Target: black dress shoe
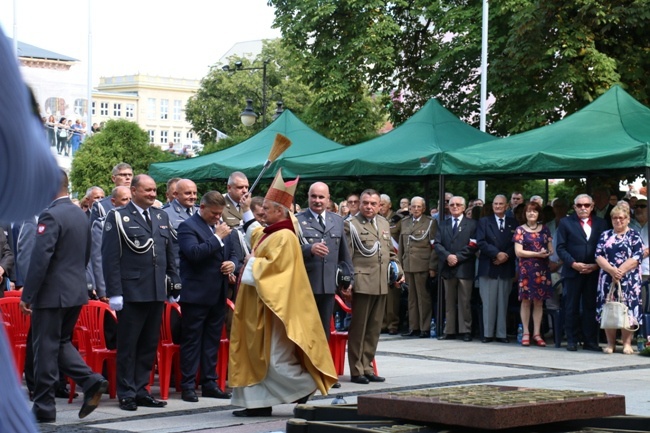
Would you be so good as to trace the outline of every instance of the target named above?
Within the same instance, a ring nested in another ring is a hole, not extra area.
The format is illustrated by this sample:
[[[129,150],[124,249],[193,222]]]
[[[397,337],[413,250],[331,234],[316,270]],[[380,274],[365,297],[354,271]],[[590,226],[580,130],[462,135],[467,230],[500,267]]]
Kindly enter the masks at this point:
[[[233,411],[233,415],[236,417],[268,417],[272,416],[272,407],[265,407],[261,408],[245,409]]]
[[[161,408],[166,406],[168,402],[164,401],[156,400],[151,394],[141,397],[136,397],[135,401],[138,407],[139,406],[157,408]]]
[[[571,351],[573,352],[577,351],[577,348],[575,344],[567,344],[567,348],[566,346],[567,351]]]
[[[181,397],[183,401],[190,402],[194,403],[199,401],[198,397],[194,389],[185,389],[181,391],[183,392],[182,393]]]
[[[340,382],[336,382],[336,383],[332,385],[332,388],[341,388],[341,384]]]
[[[409,332],[401,334],[401,336],[406,337],[418,337],[420,334],[420,330],[412,330]]]
[[[222,391],[222,390],[217,387],[218,388],[208,389],[203,389],[202,392],[202,397],[216,398],[219,399],[229,399],[232,397],[231,393]]]
[[[130,411],[136,411],[137,409],[137,404],[135,399],[131,397],[127,397],[127,398],[120,399],[119,404],[119,408],[123,410]]]
[[[36,417],[36,421],[39,423],[52,423],[56,422],[56,418],[54,417]]]
[[[359,384],[368,384],[369,382],[368,378],[366,376],[360,375],[362,376],[351,376],[351,382]]]
[[[510,342],[508,338],[496,338],[496,341],[500,343],[506,343],[506,344]]]
[[[383,377],[377,376],[373,374],[366,374],[365,377],[366,378],[368,382],[384,382],[385,380],[385,378]]]
[[[426,331],[422,331],[419,336],[419,338],[429,338],[430,336],[430,332]]]
[[[470,333],[465,333],[463,337],[463,341],[467,342],[472,341],[472,337]]]
[[[96,409],[103,394],[108,388],[108,381],[104,379],[100,379],[84,393],[84,400],[79,412],[78,415],[79,419],[84,418]]]
[[[444,334],[437,339],[442,340],[454,340],[456,339],[456,335],[454,334]]]
[[[311,395],[311,393],[295,401],[294,403],[299,404],[303,404],[307,403],[308,400]]]
[[[602,352],[602,348],[598,345],[585,344],[584,346],[583,344],[583,350],[598,352]]]
[[[481,340],[482,343],[489,343],[494,341],[493,337],[483,337]]]

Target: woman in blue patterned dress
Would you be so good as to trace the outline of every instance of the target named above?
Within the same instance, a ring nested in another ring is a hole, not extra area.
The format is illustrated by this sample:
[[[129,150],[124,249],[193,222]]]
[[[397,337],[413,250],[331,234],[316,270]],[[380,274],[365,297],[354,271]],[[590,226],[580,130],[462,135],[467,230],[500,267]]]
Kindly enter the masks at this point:
[[[513,237],[516,255],[519,259],[519,298],[521,302],[520,314],[523,330],[522,346],[530,346],[530,334],[529,327],[531,303],[533,307],[533,339],[537,346],[545,347],[546,343],[541,335],[541,324],[543,313],[543,306],[544,300],[550,298],[552,289],[551,274],[549,267],[549,256],[553,253],[552,246],[552,238],[548,227],[542,224],[541,217],[542,209],[538,203],[532,202],[526,204],[525,211],[526,223],[517,228]]]
[[[629,208],[617,205],[611,211],[613,229],[603,232],[599,240],[596,251],[596,261],[601,268],[598,281],[597,318],[600,322],[603,306],[612,282],[620,281],[622,298],[620,301],[628,307],[629,322],[631,326],[640,325],[642,320],[641,297],[641,286],[642,280],[641,271],[639,266],[643,258],[643,244],[639,233],[628,227],[630,221]],[[607,346],[602,352],[610,354],[614,352],[616,347],[616,329],[606,329]],[[634,353],[631,343],[633,332],[622,328],[623,354],[630,354]]]

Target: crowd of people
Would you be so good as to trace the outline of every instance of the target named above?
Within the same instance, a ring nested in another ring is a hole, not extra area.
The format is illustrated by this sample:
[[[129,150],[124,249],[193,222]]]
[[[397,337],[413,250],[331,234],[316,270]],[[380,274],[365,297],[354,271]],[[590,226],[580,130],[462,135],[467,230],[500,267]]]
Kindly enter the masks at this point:
[[[41,118],[46,131],[48,141],[51,147],[56,148],[57,154],[72,157],[79,149],[80,145],[84,141],[86,137],[100,131],[100,126],[94,123],[89,131],[86,122],[79,118],[74,121],[65,117],[61,117],[58,121],[54,115]]]
[[[38,421],[55,421],[54,391],[65,389],[64,375],[80,383],[85,392],[85,415],[99,402],[93,397],[106,390],[106,379],[87,369],[70,344],[71,331],[82,304],[92,298],[106,303],[117,313],[117,323],[106,324],[107,343],[117,349],[117,391],[120,409],[132,411],[141,406],[163,408],[167,403],[152,396],[147,388],[155,360],[164,302],[179,302],[181,314],[175,321],[175,338],[181,347],[182,401],[198,402],[197,387],[201,385],[201,397],[229,399],[245,408],[232,413],[236,416],[269,416],[275,404],[306,401],[316,389],[325,395],[331,387],[340,387],[327,344],[336,310],[335,294],[339,294],[353,310],[346,319],[350,381],[361,385],[386,380],[374,371],[373,362],[381,333],[422,338],[430,337],[437,297],[432,291],[439,279],[444,295],[444,317],[438,318],[440,339],[471,341],[478,326],[482,343],[509,343],[508,314],[514,288],[519,303],[522,346],[545,346],[542,317],[545,304],[556,302],[561,291],[568,350],[616,351],[616,329],[605,330],[607,346],[600,347],[598,322],[611,285],[620,286],[632,326],[642,324],[642,282],[648,278],[647,216],[647,201],[606,203],[604,210],[598,208],[599,199],[610,197],[606,190],[575,196],[572,214],[565,199],[555,199],[547,207],[536,195],[527,201],[520,192],[495,196],[490,205],[447,193],[438,213],[428,213],[425,198],[400,199],[400,209],[393,211],[390,197],[371,189],[351,194],[337,206],[324,182],[310,184],[306,209],[298,211],[294,201],[295,184],[278,178],[265,197],[250,197],[247,178],[241,171],[230,174],[225,192],[210,191],[199,199],[195,182],[185,178],[167,181],[167,204],[158,203],[156,182],[145,174],[135,175],[129,163],[119,163],[112,170],[113,189],[107,198],[101,188],[92,186],[78,204],[86,229],[73,235],[51,230],[49,216],[58,202],[69,203],[66,180],[54,202],[42,214],[7,228],[0,260],[0,271],[9,289],[22,289],[22,309],[33,316],[33,351],[25,370]],[[59,292],[46,282],[52,265],[61,262],[76,270],[80,288],[60,312],[45,301]],[[231,339],[229,383],[233,393],[219,387],[216,369],[219,344],[224,326]],[[622,329],[623,353],[632,353],[633,330]],[[481,302],[481,324],[473,323],[472,304],[477,292]],[[58,358],[43,356],[55,344],[64,355]],[[55,313],[59,326],[39,326],[54,320],[44,312]],[[70,222],[78,219],[67,205],[62,207]],[[305,329],[314,341],[304,341]],[[228,299],[234,303],[234,312],[227,307]],[[341,284],[340,273],[349,277]],[[75,249],[68,248],[73,237]]]

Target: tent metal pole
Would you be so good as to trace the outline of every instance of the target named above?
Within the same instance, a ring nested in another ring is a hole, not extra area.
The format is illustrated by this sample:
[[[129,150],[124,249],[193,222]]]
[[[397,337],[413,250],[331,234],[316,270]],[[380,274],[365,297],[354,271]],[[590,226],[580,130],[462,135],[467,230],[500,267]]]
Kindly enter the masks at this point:
[[[645,168],[646,190],[646,197],[648,197],[648,190],[650,187],[650,167],[646,166]],[[650,221],[650,207],[646,207],[646,209],[647,215],[649,219],[647,219],[646,226],[647,226]],[[648,231],[648,235],[649,239],[645,239],[648,243],[645,245],[650,245],[650,235],[650,231]],[[648,308],[645,305],[644,308]]]
[[[444,289],[440,270],[441,266],[438,266],[437,275],[437,297],[436,318],[438,334],[440,337],[444,332],[444,317],[445,313],[444,308]],[[445,217],[444,209],[445,197],[445,176],[440,174],[439,183],[439,195],[438,218],[438,230],[440,230],[441,225],[444,221]]]

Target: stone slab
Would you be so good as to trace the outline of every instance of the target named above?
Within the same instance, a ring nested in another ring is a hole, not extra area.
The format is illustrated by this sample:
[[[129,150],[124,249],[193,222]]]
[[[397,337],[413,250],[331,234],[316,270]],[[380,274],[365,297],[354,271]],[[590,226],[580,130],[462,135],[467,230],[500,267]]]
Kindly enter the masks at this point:
[[[359,415],[372,415],[416,421],[494,430],[527,426],[582,419],[598,418],[625,414],[625,397],[598,392],[592,392],[491,385],[479,385],[444,388],[427,389],[360,396],[357,402]]]

